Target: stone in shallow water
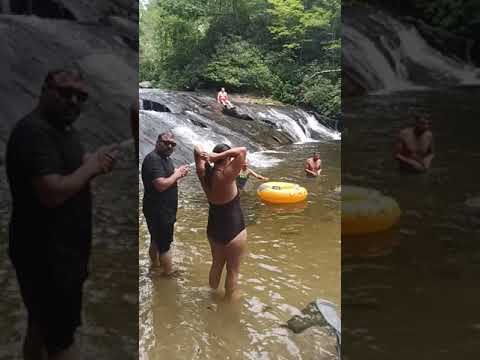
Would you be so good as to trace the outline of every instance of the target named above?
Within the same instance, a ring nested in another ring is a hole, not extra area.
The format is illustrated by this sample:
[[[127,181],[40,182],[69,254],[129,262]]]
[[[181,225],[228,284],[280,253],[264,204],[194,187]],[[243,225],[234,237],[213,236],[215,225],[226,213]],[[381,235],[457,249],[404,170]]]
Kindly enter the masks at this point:
[[[465,205],[470,211],[480,213],[480,196],[479,196],[468,199],[465,203]]]
[[[324,327],[328,325],[324,318],[316,306],[315,302],[311,302],[301,311],[303,315],[294,315],[291,319],[287,321],[287,327],[295,333],[300,333],[310,327],[315,325]]]

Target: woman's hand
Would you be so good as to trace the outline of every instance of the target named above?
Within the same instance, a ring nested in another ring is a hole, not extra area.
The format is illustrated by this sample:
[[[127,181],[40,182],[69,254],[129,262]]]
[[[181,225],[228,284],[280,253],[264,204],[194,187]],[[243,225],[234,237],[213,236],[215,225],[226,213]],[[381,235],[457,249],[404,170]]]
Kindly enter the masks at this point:
[[[200,159],[205,161],[210,162],[211,157],[210,156],[207,152],[203,151],[199,153],[199,155]]]

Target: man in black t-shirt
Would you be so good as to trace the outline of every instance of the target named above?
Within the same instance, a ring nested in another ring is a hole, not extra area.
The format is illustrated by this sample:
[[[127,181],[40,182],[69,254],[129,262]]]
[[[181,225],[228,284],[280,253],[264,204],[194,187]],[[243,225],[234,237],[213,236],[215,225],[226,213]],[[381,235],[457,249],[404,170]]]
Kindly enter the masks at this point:
[[[186,164],[175,169],[170,157],[176,144],[175,140],[172,133],[167,132],[159,135],[155,149],[144,158],[142,165],[142,180],[144,187],[143,210],[151,238],[149,253],[152,265],[158,265],[159,261],[163,269],[165,275],[171,275],[173,271],[171,254],[169,250],[172,243],[178,203],[178,194],[177,181],[187,175],[189,170]]]
[[[16,271],[22,297],[28,312],[28,326],[23,349],[25,359],[77,359],[79,355],[74,346],[74,334],[81,321],[82,288],[86,278],[92,238],[92,204],[89,183],[95,176],[112,170],[117,152],[114,146],[100,148],[94,153],[86,155],[77,132],[72,125],[81,112],[88,95],[81,74],[73,70],[60,70],[49,72],[44,83],[38,107],[16,124],[9,138],[7,148],[6,169],[12,197],[12,212],[9,230],[9,254]]]

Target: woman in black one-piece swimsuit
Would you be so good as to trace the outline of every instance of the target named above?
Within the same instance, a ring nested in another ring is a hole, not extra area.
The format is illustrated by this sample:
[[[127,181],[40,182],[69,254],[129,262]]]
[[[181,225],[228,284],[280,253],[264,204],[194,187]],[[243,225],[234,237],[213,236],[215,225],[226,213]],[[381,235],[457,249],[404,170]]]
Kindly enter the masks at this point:
[[[200,147],[195,147],[194,154],[197,172],[200,181],[209,201],[209,212],[207,234],[211,248],[213,260],[209,276],[209,284],[213,289],[217,289],[220,281],[223,268],[226,267],[227,273],[225,285],[226,295],[229,299],[237,296],[239,270],[241,258],[246,249],[246,232],[243,214],[240,204],[240,197],[236,182],[236,178],[245,162],[246,156],[246,149],[242,147],[232,148],[225,144],[218,144],[213,150],[212,154],[205,153]],[[210,163],[214,164],[213,168]]]

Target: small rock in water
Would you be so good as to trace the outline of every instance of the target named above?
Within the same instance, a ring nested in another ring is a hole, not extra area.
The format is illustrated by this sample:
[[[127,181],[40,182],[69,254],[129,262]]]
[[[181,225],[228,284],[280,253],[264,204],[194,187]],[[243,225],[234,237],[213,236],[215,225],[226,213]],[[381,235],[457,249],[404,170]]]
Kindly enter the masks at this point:
[[[217,305],[215,304],[210,304],[212,305],[208,305],[207,308],[209,310],[215,312],[217,311]]]
[[[465,206],[472,212],[479,213],[480,215],[480,196],[472,198],[468,199],[465,203]]]
[[[311,302],[301,311],[303,315],[294,315],[291,319],[287,321],[287,327],[295,333],[300,333],[306,329],[310,327],[315,325],[322,326],[327,326],[328,324],[316,306],[315,302]]]

